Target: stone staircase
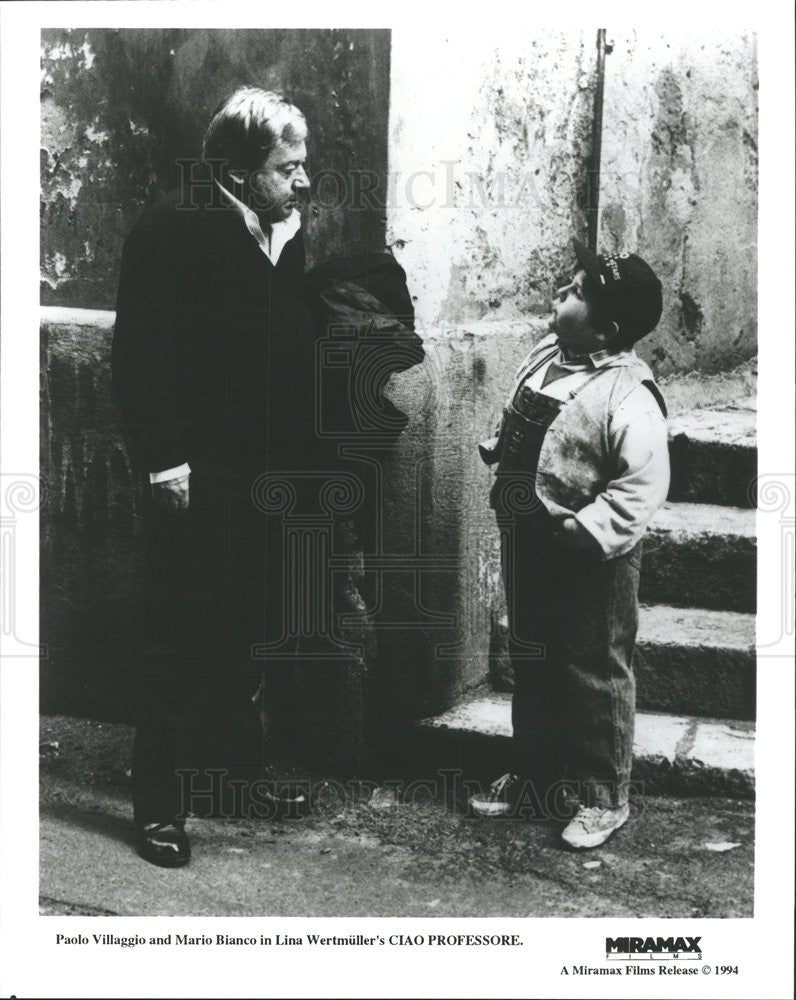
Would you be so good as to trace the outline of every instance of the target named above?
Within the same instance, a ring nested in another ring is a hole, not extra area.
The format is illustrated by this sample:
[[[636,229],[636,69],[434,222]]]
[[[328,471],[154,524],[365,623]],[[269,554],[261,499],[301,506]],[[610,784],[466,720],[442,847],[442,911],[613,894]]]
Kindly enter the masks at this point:
[[[755,510],[756,445],[754,403],[751,398],[731,407],[718,405],[677,414],[669,420],[672,481],[669,499],[647,532],[640,590],[641,612],[635,665],[637,681],[637,716],[633,778],[648,790],[754,796],[755,638],[756,563]],[[483,776],[504,771],[510,736],[510,671],[505,650],[505,619],[493,641],[489,689],[479,689],[439,716],[417,722],[418,752],[434,755],[441,764]]]

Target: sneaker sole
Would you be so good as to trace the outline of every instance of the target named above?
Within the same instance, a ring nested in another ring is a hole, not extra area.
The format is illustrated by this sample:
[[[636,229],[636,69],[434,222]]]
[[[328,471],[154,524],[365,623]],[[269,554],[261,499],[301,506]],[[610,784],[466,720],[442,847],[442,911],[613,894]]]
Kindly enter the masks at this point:
[[[608,840],[614,833],[625,825],[629,816],[607,831],[601,831],[577,842],[573,842],[566,839],[562,833],[562,841],[569,849],[576,850],[591,849],[600,846]]]
[[[511,816],[514,810],[510,804],[498,801],[485,801],[470,797],[469,802],[470,809],[476,816],[490,818],[501,818]]]

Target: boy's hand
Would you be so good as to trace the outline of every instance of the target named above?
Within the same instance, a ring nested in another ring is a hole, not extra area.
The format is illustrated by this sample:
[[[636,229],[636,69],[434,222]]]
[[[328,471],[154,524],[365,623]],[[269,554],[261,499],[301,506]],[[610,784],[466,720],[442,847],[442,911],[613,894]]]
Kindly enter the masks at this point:
[[[593,536],[573,517],[566,517],[560,524],[557,534],[558,539],[567,547],[583,551],[597,552],[600,548]]]

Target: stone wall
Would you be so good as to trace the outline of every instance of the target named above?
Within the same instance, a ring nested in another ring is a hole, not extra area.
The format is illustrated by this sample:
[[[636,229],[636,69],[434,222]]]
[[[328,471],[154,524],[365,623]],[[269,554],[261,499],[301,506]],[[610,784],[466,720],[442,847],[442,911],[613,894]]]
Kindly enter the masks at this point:
[[[111,397],[110,358],[114,313],[91,310],[45,308],[41,326],[41,490],[40,551],[41,639],[45,653],[42,663],[42,704],[91,713],[117,715],[129,699],[131,673],[140,667],[144,541],[140,513],[139,487],[126,451]]]

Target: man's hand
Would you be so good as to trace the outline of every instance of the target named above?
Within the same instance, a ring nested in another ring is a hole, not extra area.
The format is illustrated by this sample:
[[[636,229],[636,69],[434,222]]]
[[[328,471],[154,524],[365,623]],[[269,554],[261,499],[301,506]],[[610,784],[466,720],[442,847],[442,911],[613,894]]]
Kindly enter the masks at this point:
[[[189,506],[189,474],[151,485],[153,501],[164,510],[175,512],[187,510]]]
[[[595,553],[599,552],[599,546],[593,536],[573,517],[568,517],[561,521],[556,533],[556,537],[569,548]]]

